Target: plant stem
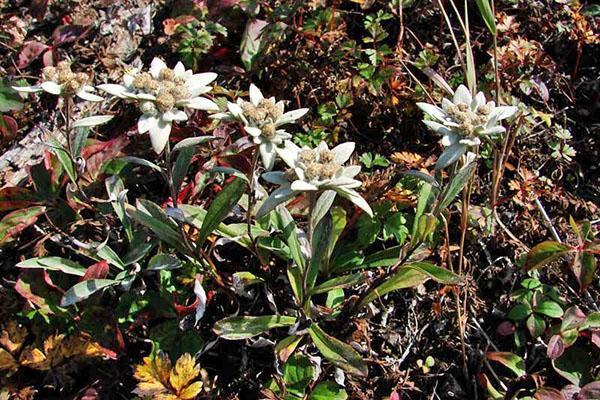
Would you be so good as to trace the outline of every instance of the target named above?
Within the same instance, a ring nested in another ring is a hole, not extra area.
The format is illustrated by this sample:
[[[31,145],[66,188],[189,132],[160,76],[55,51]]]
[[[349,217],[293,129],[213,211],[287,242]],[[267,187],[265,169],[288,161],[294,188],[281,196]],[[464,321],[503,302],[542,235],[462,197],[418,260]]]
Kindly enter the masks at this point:
[[[255,202],[255,198],[254,194],[255,188],[255,176],[258,165],[259,155],[260,154],[258,148],[255,148],[252,160],[250,175],[249,184],[248,202],[247,213],[247,229],[249,237],[252,243],[253,247],[257,247],[251,230],[252,226],[252,212],[254,208]]]

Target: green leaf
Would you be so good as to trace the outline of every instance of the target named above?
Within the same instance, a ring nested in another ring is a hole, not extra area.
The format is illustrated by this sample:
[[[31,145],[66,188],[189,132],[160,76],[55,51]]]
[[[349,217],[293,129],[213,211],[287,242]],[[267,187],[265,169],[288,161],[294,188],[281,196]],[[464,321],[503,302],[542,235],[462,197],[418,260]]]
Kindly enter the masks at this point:
[[[532,313],[532,309],[529,303],[521,303],[516,305],[512,308],[508,314],[508,318],[515,321],[520,321],[526,318]]]
[[[184,139],[179,142],[173,147],[172,152],[176,152],[185,148],[192,147],[205,143],[212,140],[219,139],[214,136],[202,136],[200,137],[193,137]]]
[[[233,181],[226,185],[216,197],[211,204],[204,219],[202,226],[198,235],[197,244],[198,246],[202,246],[209,235],[216,229],[242,197],[246,184],[242,179],[236,177]]]
[[[74,304],[88,298],[92,294],[104,288],[120,284],[120,281],[107,279],[93,279],[80,282],[78,283],[66,291],[61,301],[61,306],[66,307]]]
[[[172,184],[175,189],[175,193],[178,194],[182,183],[186,175],[191,161],[195,153],[194,147],[186,147],[182,148],[173,167],[172,174]]]
[[[125,205],[125,209],[128,216],[135,220],[149,229],[160,239],[183,253],[186,253],[186,248],[182,245],[183,239],[178,232],[169,224],[168,224],[163,220],[155,217],[148,212],[138,201],[138,209],[128,204]],[[167,218],[166,215],[163,217]]]
[[[533,270],[542,267],[564,255],[568,254],[570,250],[569,246],[560,243],[555,241],[545,241],[533,247],[527,254],[524,266],[525,270]]]
[[[354,286],[365,281],[369,276],[365,273],[362,272],[349,275],[340,276],[340,277],[333,278],[313,288],[310,294],[311,296],[317,294],[329,292],[330,290],[337,289],[341,289]]]
[[[575,385],[580,387],[586,384],[592,380],[591,371],[594,365],[593,356],[583,349],[577,346],[573,346],[566,349],[560,358],[552,361],[552,365],[557,373]]]
[[[315,345],[323,356],[335,365],[352,374],[363,376],[367,376],[368,372],[368,367],[359,354],[349,345],[325,333],[318,325],[313,323],[310,327],[308,331]]]
[[[112,207],[124,228],[129,244],[133,241],[134,236],[131,221],[126,217],[124,205],[127,201],[125,188],[123,182],[119,176],[113,175],[105,180],[105,185]]]
[[[311,393],[308,398],[308,400],[346,400],[348,396],[344,388],[340,386],[336,383],[331,381],[323,381],[318,384]]]
[[[558,303],[552,301],[543,301],[535,307],[535,312],[541,314],[545,315],[552,318],[559,318],[563,315],[563,311],[561,307]]]
[[[597,267],[597,262],[594,254],[587,252],[582,252],[579,256],[580,265],[575,269],[575,273],[581,287],[586,289],[594,280],[595,275]]]
[[[495,17],[491,7],[490,0],[475,0],[480,13],[488,29],[492,34],[496,34],[497,29],[496,26]]]
[[[425,262],[415,262],[417,263],[408,264],[402,267],[379,286],[370,290],[357,307],[359,309],[363,307],[375,299],[395,290],[417,286],[422,283],[428,278],[432,278],[438,282],[445,284],[458,284],[461,280],[459,276],[446,269],[438,267],[432,264]]]
[[[316,366],[312,364],[309,358],[301,354],[297,354],[290,357],[283,367],[283,377],[286,389],[291,393],[298,396],[304,396],[307,386],[316,378],[317,370]]]
[[[509,369],[518,377],[524,376],[526,374],[525,363],[523,359],[519,356],[509,352],[487,352],[486,355],[487,359],[498,362],[503,365]]]
[[[67,150],[66,150],[56,138],[50,136],[49,138],[50,146],[57,157],[59,161],[65,170],[70,179],[73,183],[77,183],[77,176],[75,166],[72,161]]]
[[[395,264],[399,261],[400,253],[403,247],[399,245],[383,250],[379,251],[365,257],[363,266],[362,264],[360,268],[371,268],[384,267],[391,266]]]
[[[6,80],[2,79],[0,81],[0,112],[3,113],[13,111],[18,111],[22,109],[23,105],[22,100],[18,92],[13,89]]]
[[[401,246],[404,242],[408,234],[408,229],[405,224],[406,224],[406,219],[402,213],[397,212],[386,218],[383,228],[384,239],[387,240],[393,236]]]
[[[453,202],[456,197],[465,186],[469,180],[475,167],[477,163],[476,162],[472,162],[464,167],[460,169],[449,183],[440,202],[439,209],[444,210]]]
[[[279,227],[283,232],[285,241],[291,252],[292,259],[299,267],[303,272],[305,269],[306,261],[301,249],[301,245],[297,235],[296,226],[292,217],[288,210],[283,206],[281,205],[276,208],[276,216]]]
[[[147,270],[151,271],[162,270],[170,270],[177,269],[182,267],[182,263],[176,256],[169,254],[157,254],[150,259]]]
[[[304,337],[302,336],[291,335],[277,342],[275,346],[275,352],[278,356],[281,361],[285,363],[295,350],[302,339]]]
[[[85,127],[82,127],[74,129],[74,135],[72,141],[72,145],[73,157],[79,157],[83,149],[88,138],[89,132],[89,128]]]
[[[526,326],[530,333],[533,338],[540,337],[545,331],[547,326],[543,318],[535,314],[531,314],[526,321]]]
[[[269,316],[246,316],[230,317],[220,320],[214,325],[213,330],[220,337],[227,340],[238,340],[250,338],[272,329],[282,327],[293,326],[296,322],[296,317],[271,315]]]
[[[328,269],[328,264],[331,254],[328,252],[333,248],[330,244],[333,239],[333,220],[330,214],[327,214],[316,227],[313,234],[312,243],[311,256],[306,274],[306,290],[309,291],[314,287],[319,271],[323,271],[325,274]]]
[[[20,268],[37,268],[52,271],[59,271],[70,275],[81,276],[85,276],[86,268],[77,263],[67,259],[58,257],[40,257],[28,259],[17,264],[16,266]]]

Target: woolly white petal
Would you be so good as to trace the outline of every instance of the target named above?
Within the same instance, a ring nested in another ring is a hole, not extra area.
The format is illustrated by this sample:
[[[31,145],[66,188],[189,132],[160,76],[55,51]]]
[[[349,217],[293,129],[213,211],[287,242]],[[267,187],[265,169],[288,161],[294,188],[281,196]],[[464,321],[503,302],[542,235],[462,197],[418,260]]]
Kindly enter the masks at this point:
[[[372,217],[373,213],[370,207],[363,197],[358,194],[355,190],[341,187],[335,189],[335,191],[343,197],[349,200],[364,211],[370,216]]]
[[[440,121],[440,122],[444,122],[447,116],[447,114],[440,108],[436,106],[426,103],[422,103],[420,102],[415,104],[424,112],[430,116]]]
[[[124,93],[127,89],[124,86],[116,84],[102,84],[97,86],[97,88],[113,96],[114,96],[121,98],[125,98]]]
[[[162,118],[166,121],[172,122],[173,121],[183,121],[188,120],[187,115],[184,111],[176,109],[175,109],[168,111],[162,115]]]
[[[296,163],[297,158],[300,148],[291,141],[286,141],[284,148],[275,148],[280,157],[289,167],[294,168]]]
[[[461,103],[462,103],[466,104],[470,106],[472,101],[472,97],[470,92],[468,88],[464,85],[460,85],[456,91],[453,98],[453,103],[457,105]]]
[[[211,100],[203,97],[196,97],[183,101],[181,101],[180,104],[185,107],[197,110],[214,111],[218,111],[219,109],[218,105]]]
[[[159,119],[157,125],[151,125],[150,128],[149,133],[153,149],[159,155],[164,149],[168,141],[171,130],[171,122]]]
[[[272,169],[275,163],[277,152],[276,152],[273,144],[269,141],[265,141],[259,145],[259,149],[261,156],[262,161],[265,168],[268,171]]]
[[[500,107],[495,107],[491,112],[489,118],[489,120],[495,120],[497,121],[508,118],[512,116],[517,112],[518,108],[513,106],[498,106]]]
[[[146,114],[144,114],[139,118],[138,123],[138,129],[139,133],[145,133],[149,131],[151,127],[152,126],[156,126],[158,123],[158,118],[152,115]]]
[[[276,122],[275,125],[278,126],[293,122],[299,119],[305,115],[309,110],[308,108],[303,108],[284,113]]]
[[[43,82],[40,86],[43,90],[51,94],[55,95],[59,95],[61,94],[62,86],[54,82],[50,81],[45,81],[47,82]]]
[[[186,77],[186,72],[185,67],[181,61],[177,63],[173,70],[174,73],[176,77],[185,79]]]
[[[312,184],[305,181],[299,180],[295,180],[297,181],[292,182],[291,187],[292,190],[299,191],[317,191],[318,187]]]
[[[76,95],[80,98],[84,100],[95,102],[100,102],[104,100],[102,97],[89,92],[84,90],[80,90]]]
[[[216,73],[210,72],[206,72],[208,73],[201,73],[192,75],[187,81],[186,84],[189,88],[193,85],[198,86],[207,86],[216,79],[218,75]]]
[[[341,170],[341,175],[345,177],[352,178],[354,178],[361,170],[361,166],[349,166],[347,167],[343,167]]]
[[[250,100],[253,105],[257,106],[262,99],[264,98],[262,92],[253,84],[251,84],[249,90],[249,94]]]
[[[256,137],[260,136],[262,132],[260,128],[252,127],[244,127],[245,131],[250,135],[254,137]]]
[[[354,151],[355,147],[355,142],[347,142],[338,145],[331,150],[334,154],[334,163],[340,165],[346,162],[351,156]]]
[[[158,78],[160,73],[163,69],[167,68],[167,66],[164,61],[159,58],[155,57],[151,62],[151,66],[149,71],[153,78]]]
[[[36,93],[42,91],[42,88],[38,85],[34,86],[12,86],[12,90],[13,89],[16,91],[24,93]]]

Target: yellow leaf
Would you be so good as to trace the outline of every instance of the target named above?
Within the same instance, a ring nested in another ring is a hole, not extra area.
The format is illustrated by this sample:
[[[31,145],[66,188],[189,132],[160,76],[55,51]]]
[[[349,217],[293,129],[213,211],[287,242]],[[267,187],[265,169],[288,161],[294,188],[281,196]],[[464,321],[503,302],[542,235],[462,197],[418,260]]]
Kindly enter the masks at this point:
[[[191,400],[195,399],[202,390],[203,386],[202,382],[198,381],[192,384],[186,388],[179,394],[179,398],[183,400]]]
[[[153,396],[155,397],[166,392],[169,392],[168,384],[170,371],[171,369],[170,362],[167,356],[158,354],[153,360],[149,357],[145,357],[142,364],[137,365],[135,368],[134,376],[139,382],[135,391],[134,392],[141,396]]]
[[[21,365],[40,370],[50,370],[50,363],[45,354],[41,350],[34,348],[30,346],[25,349],[21,354],[19,361]]]
[[[174,368],[170,373],[170,382],[173,388],[179,393],[195,379],[199,374],[199,368],[196,364],[194,360],[188,352],[179,358],[176,363]]]
[[[14,370],[18,369],[18,365],[16,361],[12,355],[7,351],[4,349],[0,348],[0,370]]]

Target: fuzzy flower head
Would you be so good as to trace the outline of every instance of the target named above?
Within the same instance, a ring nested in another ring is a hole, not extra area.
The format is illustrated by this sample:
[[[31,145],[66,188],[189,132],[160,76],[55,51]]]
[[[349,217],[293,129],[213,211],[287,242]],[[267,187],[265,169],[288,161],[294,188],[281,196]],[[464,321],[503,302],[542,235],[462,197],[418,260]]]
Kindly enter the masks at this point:
[[[97,86],[102,90],[120,98],[136,101],[142,114],[138,122],[138,132],[143,133],[149,132],[153,148],[156,153],[161,153],[165,147],[168,141],[173,121],[183,121],[188,119],[185,109],[213,111],[218,110],[218,106],[212,101],[200,96],[207,93],[212,89],[208,85],[218,77],[215,73],[205,73],[195,74],[190,70],[186,70],[181,61],[171,70],[160,58],[154,58],[148,73],[136,70],[126,74],[123,79],[124,85],[108,84]]]
[[[252,137],[254,142],[259,148],[263,164],[267,170],[271,170],[274,165],[277,154],[275,147],[282,145],[285,140],[291,139],[291,135],[279,127],[294,122],[303,116],[308,112],[307,108],[284,112],[284,101],[276,101],[274,97],[269,98],[265,98],[260,90],[252,83],[249,90],[249,101],[238,98],[235,104],[230,102],[227,105],[228,111],[224,113],[213,114],[213,118],[221,120],[236,120],[243,123],[246,131]]]
[[[70,62],[65,61],[60,61],[56,67],[50,66],[43,69],[43,80],[39,85],[22,87],[18,86],[13,87],[16,91],[27,93],[34,93],[42,91],[55,95],[65,97],[72,97],[76,96],[84,100],[96,102],[101,102],[103,98],[92,93],[95,91],[94,86],[89,85],[90,79],[89,75],[82,72],[76,73],[71,70]]]
[[[332,190],[341,196],[351,201],[371,216],[372,210],[364,199],[354,190],[361,186],[361,182],[353,178],[360,172],[361,166],[343,166],[351,157],[355,147],[353,142],[343,143],[330,150],[325,142],[321,142],[314,150],[307,147],[301,148],[287,140],[284,147],[277,149],[280,156],[289,168],[285,171],[268,172],[262,175],[263,179],[271,183],[280,185],[265,202],[259,211],[257,216],[264,215],[281,203],[303,192],[318,192],[328,190]]]
[[[447,148],[441,156],[436,166],[437,169],[444,168],[454,162],[465,153],[470,146],[478,146],[481,142],[481,138],[485,136],[493,136],[503,133],[507,130],[500,124],[501,120],[508,118],[516,113],[517,108],[509,106],[496,106],[494,101],[487,101],[484,94],[480,91],[474,98],[465,86],[461,85],[456,91],[452,101],[446,98],[442,99],[442,108],[426,103],[417,103],[418,107],[432,118],[423,121],[429,128],[442,136],[442,144]]]

